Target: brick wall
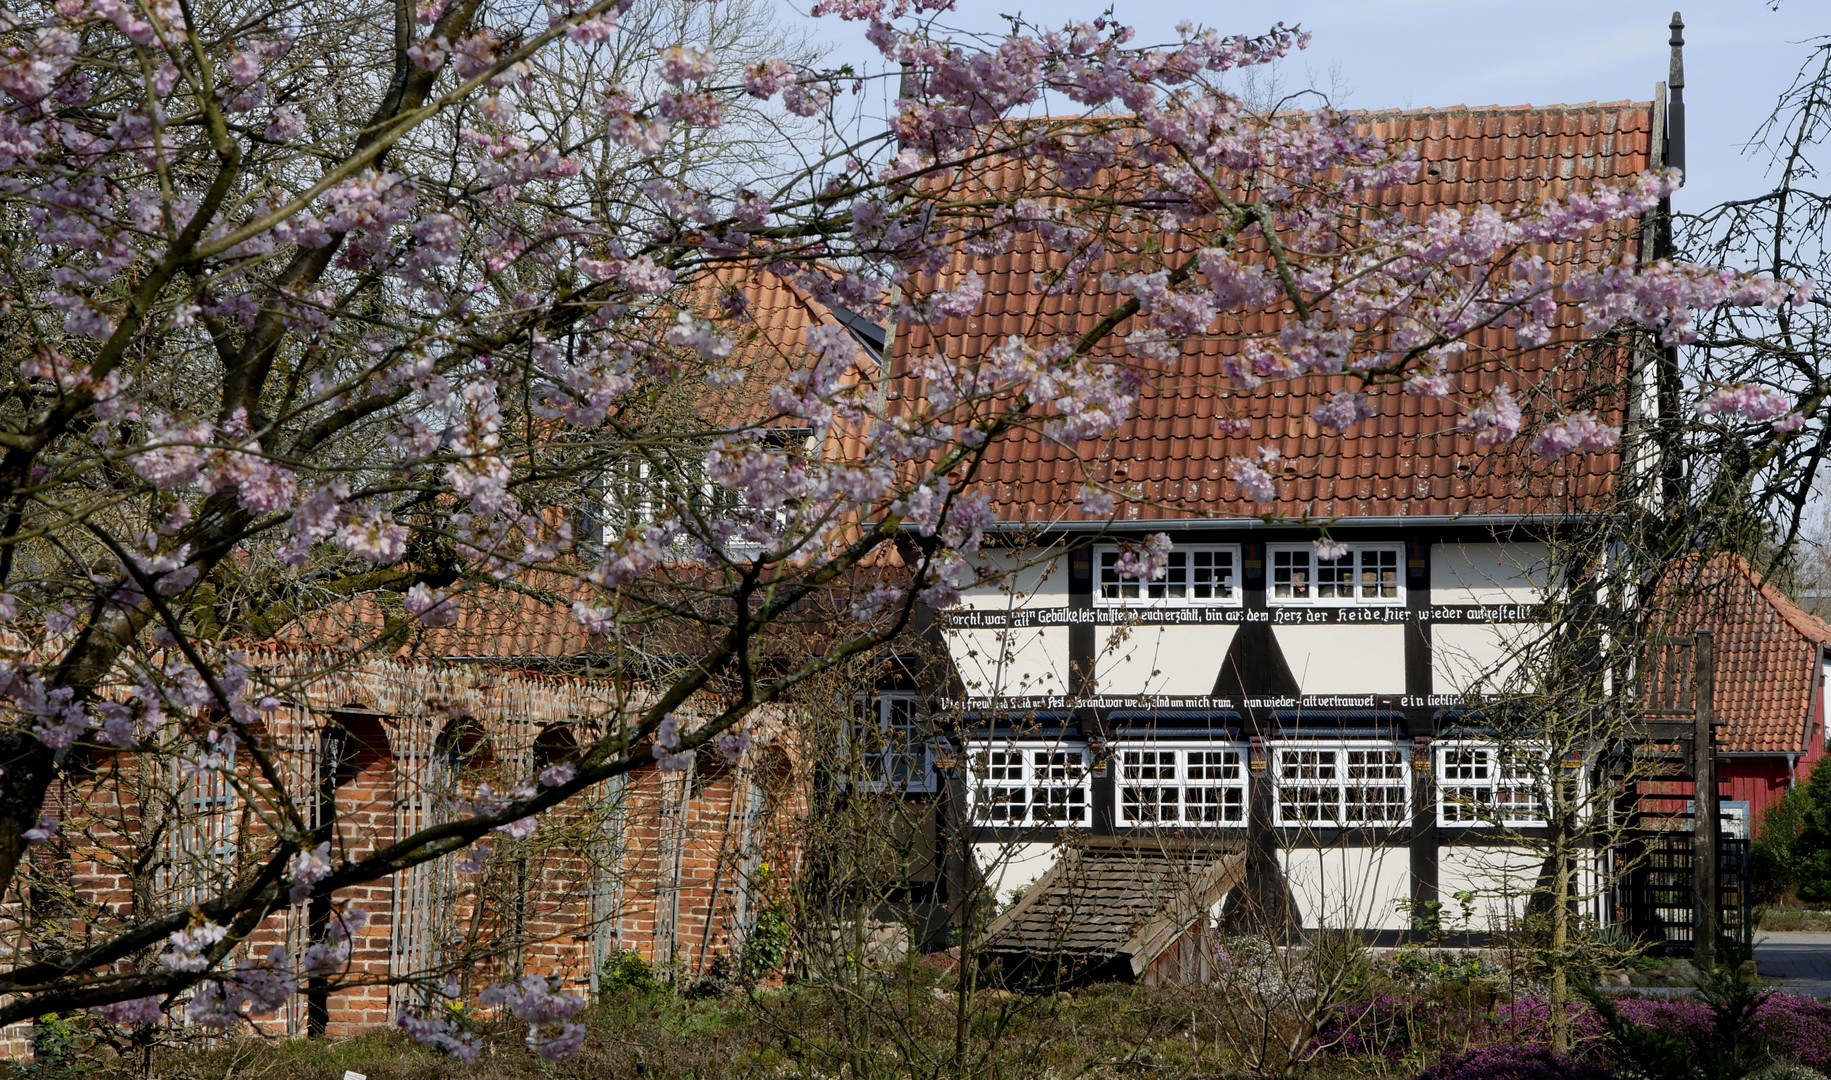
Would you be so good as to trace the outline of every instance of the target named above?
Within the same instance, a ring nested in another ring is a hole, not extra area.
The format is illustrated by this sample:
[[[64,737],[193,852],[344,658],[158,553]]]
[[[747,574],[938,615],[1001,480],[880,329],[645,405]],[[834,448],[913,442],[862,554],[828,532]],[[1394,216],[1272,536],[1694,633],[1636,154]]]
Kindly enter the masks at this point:
[[[281,790],[257,781],[239,795],[181,779],[172,765],[115,753],[57,794],[67,824],[58,841],[40,848],[25,882],[31,902],[14,895],[0,912],[0,934],[16,945],[100,939],[210,893],[251,868],[268,826],[289,804],[311,828],[328,826],[337,860],[363,857],[452,814],[451,798],[472,796],[481,782],[505,791],[599,736],[604,720],[620,715],[617,688],[591,680],[453,665],[368,663],[313,679],[329,657],[266,656],[268,672],[299,688],[253,737],[279,769]],[[682,981],[697,979],[737,943],[762,902],[755,885],[759,865],[793,866],[795,821],[805,806],[790,727],[779,712],[753,723],[754,747],[736,767],[708,753],[686,774],[645,768],[553,809],[525,842],[493,834],[483,873],[466,873],[455,855],[337,893],[330,906],[304,904],[272,916],[242,950],[258,957],[277,945],[295,956],[336,912],[355,905],[369,912],[344,976],[318,989],[322,1030],[333,1037],[387,1024],[454,970],[472,993],[489,980],[526,973],[556,976],[578,991],[592,984],[595,963],[618,948],[636,951]],[[258,1022],[271,1035],[304,1034],[313,1026],[312,995],[303,994],[280,1013]]]

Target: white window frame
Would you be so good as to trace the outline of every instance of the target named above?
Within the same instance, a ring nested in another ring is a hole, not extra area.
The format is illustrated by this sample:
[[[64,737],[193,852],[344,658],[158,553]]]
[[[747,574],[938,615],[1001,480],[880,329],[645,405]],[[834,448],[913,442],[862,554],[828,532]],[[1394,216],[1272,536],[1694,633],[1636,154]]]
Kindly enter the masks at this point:
[[[1088,827],[1092,820],[1092,755],[1084,742],[993,740],[974,743],[969,753],[968,802],[972,822],[981,827]],[[1039,806],[1051,811],[1040,816],[1035,812]]]
[[[1458,828],[1536,827],[1545,825],[1543,778],[1530,766],[1510,761],[1507,748],[1495,742],[1476,740],[1440,740],[1432,744],[1433,764],[1437,786],[1437,818],[1440,826]],[[1502,806],[1510,810],[1527,806],[1529,813],[1496,812]],[[1543,747],[1526,747],[1524,753],[1542,756]]]
[[[1410,745],[1401,742],[1374,740],[1308,740],[1268,743],[1268,767],[1273,787],[1273,819],[1276,826],[1308,828],[1402,828],[1411,824],[1412,767]],[[1311,806],[1328,811],[1314,817],[1287,813],[1287,807]],[[1378,802],[1352,796],[1354,792],[1383,792]],[[1365,811],[1372,806],[1397,810],[1372,818]],[[1380,754],[1386,760],[1368,761],[1370,754]],[[1387,774],[1396,766],[1397,776]]]
[[[1115,770],[1115,827],[1179,827],[1207,829],[1245,828],[1250,815],[1249,748],[1241,743],[1201,741],[1114,742],[1111,759]],[[1202,811],[1193,821],[1190,817],[1191,805]]]
[[[876,736],[867,740],[860,730],[860,754],[863,773],[858,785],[861,790],[875,792],[933,793],[938,787],[935,741],[924,734],[924,719],[913,693],[885,692],[855,698],[859,727],[875,722]]]
[[[1169,554],[1170,563],[1163,577],[1152,580],[1122,578],[1108,572],[1124,549],[1118,545],[1098,545],[1093,552],[1093,603],[1095,607],[1170,608],[1197,607],[1240,607],[1243,602],[1241,547],[1233,544],[1175,544]],[[1190,595],[1198,589],[1190,579],[1202,559],[1212,560],[1218,556],[1226,556],[1229,567],[1223,584],[1227,595],[1200,597]],[[1167,595],[1179,586],[1185,593],[1179,597]],[[1118,595],[1106,595],[1109,587]],[[1149,596],[1154,589],[1163,595]],[[1135,595],[1122,595],[1130,589]]]
[[[734,524],[740,516],[754,512],[742,490],[723,488],[708,478],[688,479],[686,488],[665,489],[662,481],[654,477],[653,464],[648,458],[637,456],[613,462],[606,471],[599,511],[600,528],[609,536],[626,528],[653,524],[683,491],[696,489],[699,494],[698,512],[709,518],[722,518]],[[722,549],[727,558],[738,560],[753,558],[763,551],[763,545],[754,540],[733,540],[726,541]],[[779,527],[789,521],[787,508],[778,508],[768,514]],[[677,538],[675,556],[684,555],[689,542]]]
[[[1400,544],[1347,544],[1348,554],[1324,566],[1316,555],[1312,544],[1268,544],[1266,559],[1267,604],[1273,606],[1326,607],[1364,606],[1403,606],[1406,602],[1406,566],[1404,546]],[[1394,596],[1365,596],[1369,583],[1364,581],[1365,556],[1376,553],[1390,559],[1394,573]],[[1280,561],[1285,562],[1284,572],[1294,576],[1295,562],[1301,558],[1306,581],[1302,587],[1308,595],[1296,596],[1297,585],[1294,579],[1286,583],[1292,595],[1279,596]],[[1340,589],[1340,582],[1324,583],[1321,579],[1325,571],[1338,574],[1346,569],[1351,596],[1321,596],[1322,588]]]

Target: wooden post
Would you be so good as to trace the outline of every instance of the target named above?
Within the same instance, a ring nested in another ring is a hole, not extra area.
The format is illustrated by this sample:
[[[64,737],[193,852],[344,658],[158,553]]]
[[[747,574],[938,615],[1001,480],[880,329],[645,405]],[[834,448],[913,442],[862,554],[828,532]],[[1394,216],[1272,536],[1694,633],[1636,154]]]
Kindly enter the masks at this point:
[[[1713,637],[1709,631],[1698,631],[1695,636],[1694,722],[1692,775],[1694,780],[1693,823],[1694,918],[1693,923],[1695,957],[1700,969],[1713,961],[1718,928],[1717,918],[1719,801],[1715,756],[1714,675]]]

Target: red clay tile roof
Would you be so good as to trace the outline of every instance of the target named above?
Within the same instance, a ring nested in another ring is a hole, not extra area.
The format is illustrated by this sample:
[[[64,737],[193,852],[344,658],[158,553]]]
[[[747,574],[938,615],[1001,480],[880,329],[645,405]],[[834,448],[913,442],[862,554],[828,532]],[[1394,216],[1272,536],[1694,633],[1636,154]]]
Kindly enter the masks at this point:
[[[464,589],[454,603],[458,619],[447,627],[423,627],[409,617],[406,640],[389,642],[387,653],[400,657],[540,662],[604,653],[605,642],[586,632],[572,612],[572,602],[603,603],[603,594],[567,574],[540,572],[521,576],[511,585]],[[725,424],[777,422],[767,403],[768,391],[783,370],[803,354],[805,330],[815,325],[845,325],[805,289],[787,276],[765,269],[750,273],[727,269],[709,276],[702,286],[708,293],[735,286],[743,291],[746,315],[722,327],[736,338],[731,364],[748,371],[748,378],[723,392],[696,386],[699,410]],[[377,639],[389,617],[403,618],[398,599],[389,594],[366,594],[331,605],[285,626],[270,645],[293,649],[365,647]],[[859,366],[874,369],[875,358],[861,350]]]
[[[1459,410],[1451,403],[1382,393],[1380,412],[1345,436],[1328,436],[1308,416],[1340,383],[1320,377],[1245,394],[1222,389],[1221,357],[1237,348],[1233,341],[1207,340],[1185,344],[1180,367],[1149,385],[1137,413],[1105,448],[1087,443],[1073,452],[1028,433],[991,449],[986,475],[994,500],[1007,521],[1078,520],[1071,497],[1084,478],[1076,459],[1095,459],[1091,470],[1118,483],[1141,485],[1146,500],[1171,500],[1181,505],[1121,504],[1120,516],[1144,519],[1264,513],[1334,517],[1548,513],[1570,509],[1608,491],[1617,459],[1612,454],[1575,454],[1553,467],[1512,454],[1479,451],[1468,437],[1454,432]],[[1365,114],[1365,126],[1389,142],[1415,148],[1426,168],[1419,182],[1373,193],[1374,203],[1420,218],[1439,209],[1505,204],[1628,180],[1651,166],[1652,118],[1648,103],[1616,102],[1567,106],[1462,108]],[[899,326],[894,343],[892,372],[906,371],[907,358],[936,350],[955,359],[971,359],[1012,334],[1089,329],[1119,302],[1091,273],[1073,297],[1044,296],[1031,275],[1047,268],[1041,255],[1021,250],[970,264],[986,281],[986,299],[978,314],[934,325]],[[1276,505],[1243,503],[1224,473],[1229,458],[1274,445],[1290,460]],[[1511,362],[1507,381],[1517,389],[1539,382],[1567,344],[1582,339],[1580,320],[1568,313],[1550,345]],[[1463,377],[1460,393],[1495,386],[1511,331],[1489,331],[1474,343],[1489,362]],[[1612,245],[1634,249],[1633,234],[1596,238],[1545,254],[1563,266],[1598,257]],[[1251,425],[1243,436],[1221,436],[1214,421],[1228,409]],[[1249,314],[1245,332],[1276,328],[1276,314]],[[919,395],[919,387],[906,382],[901,392]],[[1605,415],[1622,404],[1601,402]]]
[[[331,607],[287,627],[274,644],[296,649],[348,649],[366,646],[376,640],[390,614],[410,629],[405,641],[388,643],[387,656],[429,659],[490,658],[498,660],[555,660],[603,651],[572,614],[571,599],[588,599],[584,588],[574,581],[553,576],[547,588],[524,591],[508,588],[464,591],[454,603],[459,618],[448,627],[422,627],[394,601],[371,593]]]
[[[719,326],[735,340],[729,367],[745,372],[745,379],[721,389],[694,385],[696,410],[722,424],[761,423],[767,426],[800,426],[804,422],[778,417],[769,403],[769,392],[788,371],[804,365],[806,331],[813,326],[845,326],[844,322],[817,300],[800,283],[770,269],[722,268],[698,283],[703,304],[722,291],[737,288],[744,297],[744,314]],[[875,358],[861,349],[858,363],[875,376]]]
[[[1716,669],[1715,710],[1723,725],[1719,732],[1719,749],[1730,752],[1803,753],[1809,733],[1811,706],[1817,686],[1822,648],[1831,644],[1831,625],[1801,609],[1738,556],[1718,555],[1707,560],[1683,589],[1690,595],[1674,618],[1673,635],[1685,636],[1699,629],[1712,630]]]

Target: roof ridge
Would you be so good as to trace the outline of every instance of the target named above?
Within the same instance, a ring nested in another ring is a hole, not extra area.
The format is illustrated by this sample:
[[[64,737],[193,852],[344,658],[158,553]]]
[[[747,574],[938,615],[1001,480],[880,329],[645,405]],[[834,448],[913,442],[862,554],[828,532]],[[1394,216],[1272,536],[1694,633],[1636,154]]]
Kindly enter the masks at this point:
[[[1831,624],[1802,608],[1775,585],[1767,581],[1762,581],[1758,584],[1764,596],[1781,616],[1786,621],[1805,637],[1823,644],[1831,644]],[[1754,576],[1751,567],[1750,576]]]
[[[1470,106],[1466,104],[1412,108],[1353,109],[1343,110],[1346,114],[1359,117],[1376,118],[1400,116],[1445,116],[1481,113],[1549,113],[1568,114],[1616,109],[1652,110],[1653,102],[1630,99],[1608,100],[1541,105],[1525,104],[1503,106],[1496,104]]]
[[[1654,102],[1628,98],[1605,101],[1596,100],[1540,105],[1526,103],[1511,105],[1477,105],[1459,104],[1442,106],[1404,107],[1393,106],[1366,109],[1346,108],[1336,110],[1337,114],[1360,118],[1368,118],[1456,116],[1474,114],[1557,114],[1562,115],[1628,109],[1651,112]],[[1011,126],[1016,127],[1033,124],[1061,124],[1079,121],[1123,119],[1132,114],[1095,112],[1091,113],[1048,113],[1040,115],[1004,117],[988,122],[989,127]],[[1306,115],[1318,111],[1313,109],[1291,109],[1270,114],[1279,117]]]
[[[1733,552],[1718,552],[1701,558],[1706,568],[1712,564],[1726,565],[1756,589],[1777,615],[1803,637],[1824,644],[1831,644],[1831,623],[1803,609],[1770,580],[1758,573],[1752,563],[1743,555]]]

